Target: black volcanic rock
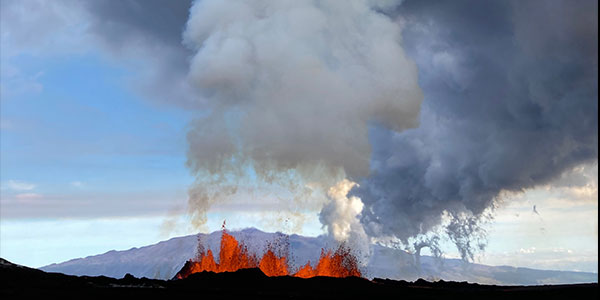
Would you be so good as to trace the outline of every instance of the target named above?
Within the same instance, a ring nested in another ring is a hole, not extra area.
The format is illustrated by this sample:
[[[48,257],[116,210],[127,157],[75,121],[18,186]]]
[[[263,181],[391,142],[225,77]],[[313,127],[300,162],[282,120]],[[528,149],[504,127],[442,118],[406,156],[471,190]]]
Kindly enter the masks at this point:
[[[166,281],[135,277],[129,274],[120,279],[105,277],[73,276],[56,273],[50,273],[13,264],[0,258],[0,278],[1,282],[0,295],[3,299],[20,299],[33,297],[56,298],[114,299],[119,298],[136,299],[146,297],[169,299],[176,297],[211,298],[215,297],[224,298],[240,297],[244,299],[354,299],[358,298],[371,299],[381,298],[426,299],[456,298],[469,299],[531,299],[539,297],[543,299],[596,299],[598,294],[598,283],[567,285],[543,286],[493,286],[446,281],[432,282],[421,280],[411,282],[380,279],[369,280],[355,277],[345,278],[315,277],[306,279],[286,276],[278,277],[268,277],[259,269],[245,269],[234,272],[215,273],[211,272],[202,272],[193,274],[184,279]]]

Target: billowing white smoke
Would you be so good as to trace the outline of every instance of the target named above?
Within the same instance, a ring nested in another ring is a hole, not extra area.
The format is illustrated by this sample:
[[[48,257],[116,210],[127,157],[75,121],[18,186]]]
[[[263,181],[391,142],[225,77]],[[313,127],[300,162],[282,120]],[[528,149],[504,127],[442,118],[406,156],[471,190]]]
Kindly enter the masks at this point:
[[[232,1],[206,0],[193,3],[183,42],[194,51],[189,76],[191,82],[198,92],[198,101],[208,104],[189,131],[188,165],[196,176],[196,182],[190,190],[189,207],[196,226],[206,222],[206,212],[214,203],[229,199],[240,185],[290,191],[294,201],[282,201],[281,209],[309,209],[317,212],[322,206],[327,189],[344,178],[355,179],[368,175],[371,149],[368,138],[369,124],[377,124],[397,131],[416,126],[422,95],[417,83],[417,72],[414,63],[407,59],[402,49],[400,26],[376,10],[394,4],[388,0],[381,4],[365,0],[339,1]],[[340,221],[331,216],[322,219],[330,229],[349,220],[342,213]],[[358,203],[351,198],[348,206],[354,217],[358,211]],[[351,235],[344,228],[338,237]],[[352,218],[350,231],[358,224]]]
[[[365,256],[369,255],[369,238],[365,232],[359,217],[364,205],[359,197],[353,196],[347,197],[350,191],[357,183],[345,179],[330,188],[327,194],[330,200],[323,208],[320,213],[320,220],[322,224],[326,225],[329,235],[339,242],[346,242],[358,255]],[[365,259],[360,261],[366,262]]]

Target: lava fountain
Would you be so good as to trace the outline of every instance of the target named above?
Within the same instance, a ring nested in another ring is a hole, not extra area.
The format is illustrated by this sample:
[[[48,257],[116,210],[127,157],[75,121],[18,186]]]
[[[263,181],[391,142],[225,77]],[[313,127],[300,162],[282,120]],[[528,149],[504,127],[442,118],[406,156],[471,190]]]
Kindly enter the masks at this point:
[[[218,273],[223,272],[233,272],[241,269],[254,268],[259,268],[266,276],[291,276],[304,278],[308,278],[317,276],[338,277],[363,277],[358,267],[358,261],[348,248],[342,245],[334,252],[330,250],[322,249],[318,263],[314,267],[308,262],[297,270],[292,270],[289,265],[288,254],[277,254],[285,251],[277,251],[277,245],[270,244],[265,252],[259,260],[257,255],[249,253],[247,247],[242,243],[237,241],[223,226],[220,246],[219,259],[217,263],[211,250],[204,251],[202,245],[199,245],[199,252],[197,257],[186,262],[182,269],[177,273],[176,278],[180,279],[185,278],[194,273],[206,271]]]

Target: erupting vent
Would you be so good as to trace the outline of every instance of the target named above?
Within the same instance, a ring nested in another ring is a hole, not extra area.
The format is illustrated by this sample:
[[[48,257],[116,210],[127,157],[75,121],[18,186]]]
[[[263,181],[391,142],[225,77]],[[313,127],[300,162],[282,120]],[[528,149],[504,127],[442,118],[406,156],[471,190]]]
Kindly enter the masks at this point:
[[[310,263],[310,261],[296,271],[291,270],[288,260],[287,255],[281,255],[275,254],[282,251],[277,251],[274,246],[270,245],[260,259],[255,255],[248,252],[247,248],[244,244],[237,241],[232,235],[228,234],[223,226],[219,257],[219,263],[216,262],[211,250],[203,251],[199,251],[197,258],[187,261],[183,268],[177,273],[176,278],[182,279],[194,273],[206,271],[217,272],[233,272],[241,269],[252,268],[259,268],[266,276],[292,276],[306,278],[317,276],[339,277],[362,276],[359,270],[357,260],[350,250],[342,245],[334,253],[330,250],[326,251],[322,248],[320,259],[314,268]]]

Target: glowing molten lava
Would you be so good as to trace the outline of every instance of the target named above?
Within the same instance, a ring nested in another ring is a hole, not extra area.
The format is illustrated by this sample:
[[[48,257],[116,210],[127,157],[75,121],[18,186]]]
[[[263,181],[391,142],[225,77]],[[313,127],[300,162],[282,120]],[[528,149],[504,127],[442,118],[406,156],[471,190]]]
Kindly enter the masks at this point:
[[[355,257],[350,252],[347,248],[340,247],[333,255],[332,252],[322,250],[319,261],[315,268],[312,267],[309,262],[295,273],[294,276],[298,277],[307,278],[317,276],[342,277],[348,277],[352,276],[361,277],[361,273],[358,269]]]
[[[191,274],[204,271],[218,272],[231,272],[248,268],[260,268],[263,273],[268,276],[292,276],[306,278],[317,276],[340,277],[347,277],[352,276],[361,277],[362,275],[358,268],[357,259],[348,249],[342,246],[335,252],[322,250],[320,258],[314,269],[309,262],[295,272],[290,271],[288,260],[286,255],[277,255],[274,247],[270,245],[260,260],[254,255],[249,254],[247,248],[244,244],[239,242],[223,228],[218,264],[215,260],[211,250],[204,251],[200,251],[197,258],[186,262],[184,266],[175,277],[181,279],[187,277]]]

